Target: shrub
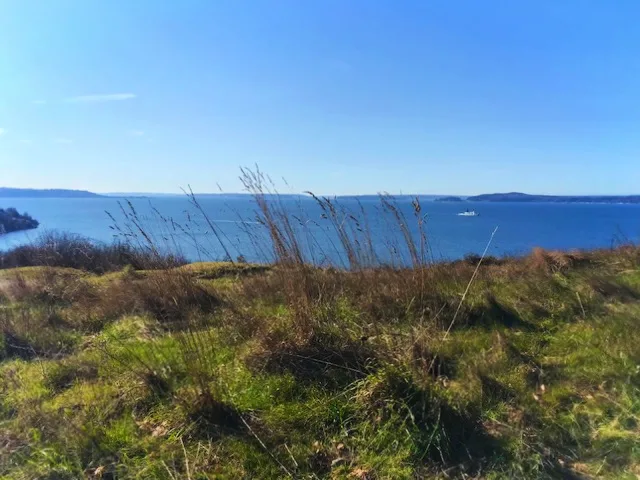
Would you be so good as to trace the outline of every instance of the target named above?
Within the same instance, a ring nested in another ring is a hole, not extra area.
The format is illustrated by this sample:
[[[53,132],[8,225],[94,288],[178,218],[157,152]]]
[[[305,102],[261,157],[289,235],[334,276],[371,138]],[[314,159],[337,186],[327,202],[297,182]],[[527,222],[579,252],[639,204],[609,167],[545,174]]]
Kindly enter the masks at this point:
[[[134,247],[126,243],[100,244],[81,236],[64,233],[51,232],[42,235],[34,243],[29,245],[19,246],[5,252],[0,252],[0,269],[33,266],[68,267],[101,274],[106,272],[117,271],[128,265],[135,269],[160,269],[173,267],[186,264],[186,259],[178,255],[169,254],[164,255],[157,252]]]

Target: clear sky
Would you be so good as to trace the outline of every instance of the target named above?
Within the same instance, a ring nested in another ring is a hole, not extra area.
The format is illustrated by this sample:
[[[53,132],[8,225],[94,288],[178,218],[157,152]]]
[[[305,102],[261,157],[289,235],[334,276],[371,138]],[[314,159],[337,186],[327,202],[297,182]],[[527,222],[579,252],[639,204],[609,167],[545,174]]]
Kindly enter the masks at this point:
[[[398,0],[180,0],[1,0],[0,5],[0,186],[87,189],[99,192],[175,192],[190,183],[196,191],[239,191],[238,166],[256,164],[274,177],[285,177],[293,190],[333,194],[390,192],[467,194],[517,190],[531,193],[604,194],[640,193],[640,2],[636,0]]]

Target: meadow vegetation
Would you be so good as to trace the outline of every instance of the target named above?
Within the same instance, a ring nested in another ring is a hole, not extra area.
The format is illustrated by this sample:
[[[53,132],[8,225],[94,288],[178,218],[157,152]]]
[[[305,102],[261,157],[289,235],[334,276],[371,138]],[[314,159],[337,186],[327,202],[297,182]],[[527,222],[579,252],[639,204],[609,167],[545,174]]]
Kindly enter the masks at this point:
[[[592,252],[552,252],[539,249],[519,259],[473,259],[435,264],[428,261],[426,235],[406,236],[404,263],[378,264],[366,242],[367,226],[340,222],[340,207],[323,198],[327,222],[334,222],[348,266],[312,266],[303,250],[309,243],[279,207],[266,201],[255,188],[263,224],[271,235],[272,263],[257,265],[234,261],[183,265],[176,258],[146,251],[147,260],[127,250],[126,265],[109,257],[109,262],[31,264],[0,270],[0,477],[9,479],[56,478],[343,478],[347,479],[452,478],[638,478],[640,465],[640,249],[632,245]],[[408,220],[389,201],[386,207],[401,230]]]

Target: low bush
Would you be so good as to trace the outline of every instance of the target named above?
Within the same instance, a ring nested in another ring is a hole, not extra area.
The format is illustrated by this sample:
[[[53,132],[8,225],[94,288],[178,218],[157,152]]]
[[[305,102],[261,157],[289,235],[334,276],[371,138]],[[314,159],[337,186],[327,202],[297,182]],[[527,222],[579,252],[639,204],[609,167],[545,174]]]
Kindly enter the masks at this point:
[[[42,235],[32,244],[19,246],[4,252],[0,252],[0,269],[36,266],[63,267],[78,269],[100,274],[106,272],[117,271],[128,265],[137,270],[148,269],[164,269],[186,264],[186,259],[178,255],[170,254],[164,255],[152,250],[146,250],[132,246],[126,243],[101,244],[80,236],[71,234],[50,232]]]

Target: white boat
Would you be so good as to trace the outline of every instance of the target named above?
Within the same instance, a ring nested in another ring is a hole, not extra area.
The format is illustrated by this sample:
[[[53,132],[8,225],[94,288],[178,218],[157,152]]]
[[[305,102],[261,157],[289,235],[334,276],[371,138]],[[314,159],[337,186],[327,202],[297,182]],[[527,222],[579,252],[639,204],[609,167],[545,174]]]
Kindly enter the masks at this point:
[[[468,209],[464,212],[459,213],[456,215],[461,216],[479,216],[479,214],[473,210],[468,210]]]

